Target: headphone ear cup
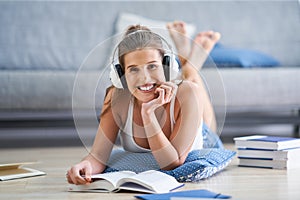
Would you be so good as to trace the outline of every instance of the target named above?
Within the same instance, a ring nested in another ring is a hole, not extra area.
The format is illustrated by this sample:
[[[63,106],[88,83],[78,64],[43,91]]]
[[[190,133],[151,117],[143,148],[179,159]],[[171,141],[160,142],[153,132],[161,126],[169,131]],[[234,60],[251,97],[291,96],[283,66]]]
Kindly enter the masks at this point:
[[[115,64],[117,65],[111,64],[110,79],[114,87],[121,89],[122,89],[126,88],[123,86],[126,86],[126,82],[123,70],[120,64]]]
[[[171,60],[170,75],[170,79],[173,80],[174,80],[178,78],[180,73],[180,68],[181,68],[179,59],[175,56],[177,55],[172,54],[171,56]]]
[[[165,74],[166,81],[170,81],[170,64],[171,60],[170,62],[170,57],[169,55],[165,55],[163,58],[162,65],[163,63],[164,76]]]
[[[162,64],[163,64],[164,73],[166,78],[166,81],[175,80],[177,77],[178,79],[180,68],[180,64],[178,60],[177,60],[175,55],[174,54],[168,55],[168,54],[164,56]]]

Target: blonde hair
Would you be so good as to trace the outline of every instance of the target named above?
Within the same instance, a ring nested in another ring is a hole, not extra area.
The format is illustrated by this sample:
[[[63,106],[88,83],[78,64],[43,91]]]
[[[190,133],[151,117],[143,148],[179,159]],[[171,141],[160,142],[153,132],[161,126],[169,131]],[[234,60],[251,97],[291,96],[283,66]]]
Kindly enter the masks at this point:
[[[127,28],[123,40],[119,43],[118,48],[119,61],[124,71],[124,57],[126,54],[136,50],[148,48],[157,49],[159,52],[162,58],[163,58],[164,53],[163,44],[161,37],[155,33],[145,26],[137,25],[132,25]]]

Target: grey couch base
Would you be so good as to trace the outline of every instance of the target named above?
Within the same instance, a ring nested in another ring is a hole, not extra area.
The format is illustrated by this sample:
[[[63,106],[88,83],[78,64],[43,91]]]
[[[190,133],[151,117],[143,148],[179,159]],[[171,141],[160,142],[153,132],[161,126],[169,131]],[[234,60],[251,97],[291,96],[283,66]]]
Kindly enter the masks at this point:
[[[5,98],[0,98],[0,110],[30,110],[34,111],[41,110],[72,110],[72,108],[80,109],[97,108],[101,107],[105,93],[105,89],[111,85],[107,70],[101,71],[85,71],[78,73],[75,71],[46,71],[40,70],[28,71],[30,70],[22,71],[6,70],[0,72],[0,96]],[[213,105],[217,107],[226,106],[232,110],[257,111],[264,109],[268,109],[286,107],[297,108],[300,104],[300,94],[299,90],[300,80],[300,68],[277,67],[279,68],[263,68],[243,69],[239,68],[211,69],[207,68],[200,71],[204,81],[206,83]]]
[[[2,85],[6,86],[1,91],[3,96],[8,95],[15,99],[8,102],[2,102],[8,99],[1,99],[0,120],[0,147],[30,146],[33,144],[40,146],[50,146],[83,145],[75,128],[72,110],[72,97],[74,82],[76,76],[76,72],[68,71],[35,71],[23,73],[16,71],[6,71],[5,77],[11,77],[8,79],[0,79]],[[250,127],[251,129],[263,125],[280,125],[288,124],[293,126],[293,135],[299,137],[300,113],[300,94],[297,88],[300,84],[300,70],[296,68],[269,68],[267,69],[220,69],[218,73],[222,79],[224,85],[226,97],[226,115],[224,127],[220,125],[223,131],[222,136],[230,135],[230,131],[225,130],[239,129],[241,127]],[[216,72],[209,69],[203,69],[202,74],[208,84],[208,88],[214,91],[213,101],[218,121],[223,119],[224,113],[218,113],[224,111],[223,101],[218,100],[218,90],[223,87],[216,85],[217,81],[209,81],[216,76]],[[90,101],[85,99],[85,89],[93,86],[87,81],[78,88],[83,88],[82,97],[80,100],[81,110],[76,110],[79,115],[80,120],[83,120],[87,128],[89,128],[92,113],[84,108],[85,102],[90,103]],[[100,75],[98,71],[86,71],[85,76],[94,78]],[[101,105],[103,99],[99,97],[99,101],[95,107],[94,114],[99,117],[100,106],[96,109],[97,105]],[[86,136],[86,140],[92,141],[94,136],[95,132],[91,132]],[[34,91],[35,96],[30,96],[24,92],[29,90]],[[102,85],[111,83],[105,81]],[[21,76],[23,81],[19,82]],[[44,86],[47,81],[47,87]],[[22,90],[18,89],[22,86]],[[253,83],[257,84],[255,87]]]
[[[94,125],[88,115],[82,114],[81,123],[86,127],[80,127],[87,130],[82,132],[78,131],[74,123],[72,112],[71,110],[62,110],[58,111],[41,110],[37,112],[28,111],[9,111],[11,112],[0,110],[0,148],[18,148],[31,147],[76,146],[82,146],[86,145],[90,146],[93,142],[96,132],[93,128]],[[278,134],[282,136],[287,136],[300,137],[300,110],[291,111],[287,107],[281,112],[268,111],[252,112],[227,112],[226,118],[224,126],[220,127],[221,131],[218,133],[224,141],[232,142],[232,138],[236,135],[248,135],[252,133],[259,134]],[[284,132],[274,131],[278,127],[284,127]],[[262,132],[261,127],[268,127],[263,130]]]

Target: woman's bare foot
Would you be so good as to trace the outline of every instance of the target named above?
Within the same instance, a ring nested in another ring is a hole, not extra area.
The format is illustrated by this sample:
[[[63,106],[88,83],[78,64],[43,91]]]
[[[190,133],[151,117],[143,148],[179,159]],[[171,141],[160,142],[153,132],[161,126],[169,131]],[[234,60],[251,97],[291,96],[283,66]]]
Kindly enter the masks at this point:
[[[194,40],[190,55],[188,61],[195,67],[197,71],[201,69],[203,65],[203,64],[207,58],[207,57],[213,48],[214,46],[219,40],[221,36],[220,33],[211,31],[207,31],[205,32],[201,32],[197,34]]]
[[[190,54],[191,47],[191,43],[189,38],[187,36],[186,25],[184,22],[180,21],[175,21],[167,24],[167,27],[170,35],[175,44],[177,51],[179,55],[182,59],[186,60]]]

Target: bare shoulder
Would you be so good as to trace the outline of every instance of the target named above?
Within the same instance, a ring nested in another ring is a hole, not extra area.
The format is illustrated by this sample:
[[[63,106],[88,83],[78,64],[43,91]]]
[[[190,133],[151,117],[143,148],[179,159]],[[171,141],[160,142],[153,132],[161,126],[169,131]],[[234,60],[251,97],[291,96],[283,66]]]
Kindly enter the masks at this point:
[[[104,104],[107,104],[111,102],[112,96],[115,89],[114,87],[108,87],[106,90],[105,96],[104,99]]]
[[[103,101],[103,106],[104,110],[108,110],[107,109],[115,114],[119,115],[122,113],[127,112],[127,110],[129,103],[130,99],[130,95],[127,94],[130,93],[123,90],[118,89],[114,87],[109,87],[106,91],[104,102]]]
[[[199,115],[200,116],[202,116],[203,106],[201,99],[201,91],[199,85],[198,85],[194,82],[188,80],[184,80],[178,87],[176,97],[175,106],[175,110],[174,108],[176,119],[180,119],[180,116],[183,116],[182,120],[183,119],[186,121],[190,120],[191,118],[195,118],[200,119]]]
[[[124,102],[129,102],[131,96],[130,95],[129,91],[125,90],[121,90],[114,87],[111,87],[107,88],[104,101],[104,104],[111,104],[113,105],[123,103],[124,105]]]
[[[190,99],[191,95],[193,95],[194,97],[194,95],[198,96],[199,94],[199,86],[195,83],[191,81],[185,80],[184,80],[178,85],[177,96],[176,94],[177,98],[183,99],[182,98],[186,99],[184,98]]]

